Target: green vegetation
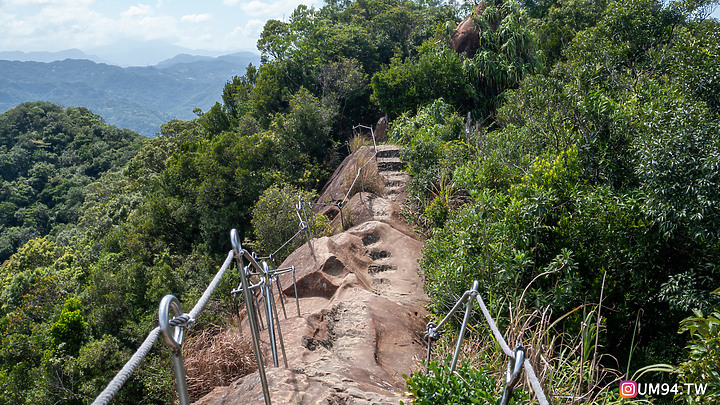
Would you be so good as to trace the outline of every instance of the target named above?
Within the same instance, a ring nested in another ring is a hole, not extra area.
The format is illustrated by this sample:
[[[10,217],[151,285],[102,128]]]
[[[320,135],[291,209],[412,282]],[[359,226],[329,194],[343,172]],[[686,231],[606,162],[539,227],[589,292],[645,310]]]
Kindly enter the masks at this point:
[[[227,78],[244,72],[247,64],[259,61],[259,55],[246,54],[242,53],[205,61],[184,61],[179,57],[156,66],[122,68],[117,66],[78,59],[68,59],[47,63],[0,60],[0,112],[4,112],[22,102],[32,100],[43,100],[55,102],[67,106],[83,106],[104,117],[107,123],[123,128],[128,128],[147,137],[155,137],[161,125],[172,118],[193,119],[193,108],[209,109],[220,97],[220,93]]]
[[[473,367],[469,361],[460,362],[454,373],[449,373],[449,366],[432,361],[428,366],[428,373],[416,372],[407,378],[408,391],[417,399],[413,402],[418,405],[451,404],[455,405],[470,404],[495,405],[503,394],[503,389],[496,389],[496,379],[491,376],[492,370]],[[527,394],[519,390],[515,390],[511,402],[517,404],[528,404]]]
[[[298,190],[309,196],[320,188],[339,161],[353,124],[374,122],[381,114],[370,102],[369,79],[395,54],[406,57],[433,34],[434,27],[454,12],[448,6],[427,6],[405,0],[330,4],[318,10],[299,6],[287,22],[268,21],[259,43],[265,61],[260,67],[250,66],[242,77],[231,77],[218,95],[222,101],[190,121],[171,120],[162,126],[159,137],[141,142],[138,135],[108,127],[85,109],[62,108],[49,104],[23,105],[5,113],[0,131],[8,140],[3,153],[20,153],[28,167],[7,163],[2,172],[23,169],[19,176],[3,178],[21,184],[6,187],[9,193],[23,191],[25,200],[8,198],[17,207],[5,207],[3,216],[19,223],[2,222],[5,228],[27,229],[8,244],[0,274],[0,404],[89,404],[132,354],[157,321],[157,303],[167,293],[175,294],[186,307],[192,307],[230,248],[228,230],[238,228],[246,242],[265,255],[275,251],[284,240],[274,238],[262,220],[273,214],[274,205]],[[159,343],[115,399],[115,403],[170,403],[174,397],[173,379],[168,351]],[[201,330],[212,325],[229,326],[233,306],[228,291],[237,285],[234,275],[226,279],[194,327]],[[51,135],[70,145],[52,159],[75,164],[71,168],[43,166]],[[83,122],[63,124],[74,114],[83,117]],[[313,221],[319,231],[327,225],[322,216]],[[293,220],[286,231],[294,233],[298,223]],[[178,98],[176,91],[157,91]],[[38,200],[47,207],[42,216]],[[42,121],[31,128],[22,124]],[[20,201],[26,209],[19,217]],[[103,139],[105,132],[118,138]],[[397,17],[409,24],[397,25]]]
[[[85,187],[97,179],[105,172],[120,170],[140,148],[141,138],[137,134],[106,125],[102,118],[81,107],[64,110],[56,104],[37,102],[23,104],[5,113],[0,116],[0,174],[2,181],[0,196],[0,262],[7,260],[18,248],[31,239],[51,234],[61,238],[72,238],[73,226],[82,214],[82,206],[86,193]]]
[[[687,355],[684,336],[677,334],[679,320],[692,315],[691,310],[710,311],[720,303],[712,292],[720,281],[718,164],[720,160],[720,121],[716,96],[708,96],[707,89],[716,85],[718,46],[708,33],[720,34],[718,21],[697,18],[700,4],[638,0],[627,2],[550,2],[527,5],[528,25],[535,30],[537,57],[545,65],[519,76],[520,81],[499,83],[494,96],[485,92],[484,99],[497,109],[465,104],[465,93],[457,92],[407,112],[394,122],[390,138],[406,146],[402,154],[412,175],[410,215],[433,235],[426,243],[421,265],[434,312],[442,315],[469,286],[468,280],[482,280],[481,292],[504,323],[509,318],[508,307],[547,310],[562,316],[554,328],[576,334],[584,323],[578,308],[602,302],[600,321],[604,327],[594,346],[615,358],[606,357],[601,366],[633,372],[645,366],[662,363],[679,364]],[[693,376],[711,385],[719,369],[702,362],[697,351],[703,335],[694,331],[690,357],[677,371],[686,382],[689,370],[698,369]],[[696,330],[695,323],[713,321],[696,316],[683,322],[683,330]],[[487,3],[510,14],[518,12],[512,3]],[[462,124],[468,111],[479,124],[466,131]],[[669,382],[679,376],[655,376]],[[700,404],[710,397],[693,399]],[[527,35],[518,28],[514,35]],[[558,378],[551,385],[563,386]]]
[[[478,52],[466,57],[449,48],[450,33],[471,6],[396,0],[331,1],[319,10],[299,6],[286,21],[268,21],[258,43],[264,63],[228,80],[215,105],[192,120],[166,122],[157,138],[143,141],[136,134],[110,127],[84,108],[63,109],[51,103],[25,103],[0,116],[2,193],[0,212],[0,404],[89,404],[155,325],[160,297],[172,292],[186,305],[194,303],[229,249],[228,229],[239,228],[245,241],[265,255],[275,251],[297,228],[294,219],[277,232],[268,219],[292,218],[292,211],[276,212],[299,194],[314,195],[339,161],[353,124],[370,123],[386,113],[392,119],[390,139],[404,146],[401,155],[413,177],[407,215],[429,234],[421,264],[434,314],[442,315],[475,278],[509,342],[524,341],[533,360],[544,354],[542,373],[556,402],[618,401],[615,379],[656,363],[675,364],[675,375],[657,375],[657,380],[710,383],[706,397],[677,398],[703,404],[718,398],[717,319],[719,274],[720,92],[720,24],[702,17],[712,2],[600,1],[487,2],[475,19],[480,30]],[[412,375],[407,384],[420,403],[433,401],[433,392],[449,403],[497,398],[496,384],[507,363],[475,317],[475,347],[486,354],[463,364],[457,376],[434,364],[430,376]],[[159,344],[116,397],[116,403],[169,403],[174,395],[168,351]],[[232,303],[220,292],[194,327],[228,326]],[[238,283],[231,276],[219,288],[226,293]]]
[[[712,403],[720,400],[720,373],[717,365],[720,360],[720,313],[716,310],[708,316],[703,316],[702,311],[695,309],[694,316],[684,319],[681,323],[680,332],[689,332],[691,339],[687,346],[689,354],[686,360],[679,365],[678,370],[682,383],[694,383],[700,380],[709,385],[706,393],[700,394],[694,391],[690,392],[685,391],[683,395],[678,395],[678,399],[690,403]]]
[[[305,232],[298,234],[300,230],[300,219],[296,211],[296,207],[299,202],[299,197],[303,197],[305,214],[309,216],[309,227],[313,237],[321,237],[331,234],[329,220],[324,215],[313,213],[306,202],[314,201],[317,197],[317,193],[311,193],[290,185],[286,185],[282,188],[275,185],[264,191],[252,208],[252,217],[251,221],[256,239],[257,250],[269,255],[275,253],[272,258],[273,262],[279,265],[285,258],[302,244],[304,240]],[[270,252],[266,249],[275,249]]]

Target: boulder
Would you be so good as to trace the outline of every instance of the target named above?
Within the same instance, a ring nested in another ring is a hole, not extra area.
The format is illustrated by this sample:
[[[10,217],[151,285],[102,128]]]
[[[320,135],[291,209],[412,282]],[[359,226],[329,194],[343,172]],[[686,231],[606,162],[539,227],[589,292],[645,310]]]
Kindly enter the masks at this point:
[[[481,14],[485,7],[484,2],[480,2],[474,9],[473,12],[466,16],[458,26],[452,36],[450,42],[450,48],[466,57],[471,58],[474,56],[480,45],[479,38],[479,33],[480,31],[474,20],[475,17]]]
[[[387,126],[388,124],[387,115],[379,119],[375,126],[374,131],[376,142],[385,142],[388,138]]]
[[[318,201],[322,203],[334,203],[342,201],[359,169],[362,166],[373,156],[374,150],[373,146],[362,146],[357,151],[346,157],[333,173],[328,181],[322,189]],[[377,171],[377,166],[375,162],[370,162],[368,166],[375,165],[374,170]],[[354,186],[355,191],[359,190],[359,184]],[[372,173],[373,167],[367,167],[368,171]],[[373,179],[382,183],[384,179]],[[318,208],[319,213],[324,209],[328,208]],[[384,185],[384,183],[379,185],[381,189]]]

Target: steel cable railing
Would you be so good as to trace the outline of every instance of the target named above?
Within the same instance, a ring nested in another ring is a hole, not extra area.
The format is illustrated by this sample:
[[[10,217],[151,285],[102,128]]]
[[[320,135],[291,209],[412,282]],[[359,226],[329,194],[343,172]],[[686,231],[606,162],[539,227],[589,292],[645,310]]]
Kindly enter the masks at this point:
[[[370,129],[373,142],[373,155],[367,159],[363,165],[359,168],[357,173],[344,197],[339,206],[340,207],[346,203],[353,189],[356,182],[360,178],[362,183],[362,171],[371,161],[377,157],[377,147],[373,129],[372,127],[361,125],[357,125],[352,129],[363,128]],[[364,189],[364,185],[361,189]]]
[[[300,222],[298,231],[287,241],[267,257],[260,257],[242,248],[235,228],[231,232],[231,243],[233,247],[220,269],[189,314],[184,312],[178,299],[172,295],[166,295],[161,301],[159,308],[159,326],[152,330],[135,353],[95,399],[92,405],[104,405],[110,402],[149,353],[158,337],[162,335],[165,343],[171,350],[178,397],[180,405],[185,405],[189,403],[187,384],[182,356],[182,345],[186,330],[190,328],[209,300],[211,296],[232,262],[236,259],[241,281],[240,286],[231,292],[235,298],[239,292],[244,295],[253,343],[266,404],[270,405],[270,397],[260,349],[259,331],[258,324],[263,330],[262,319],[256,307],[256,297],[254,292],[258,291],[258,299],[262,304],[267,323],[274,365],[278,367],[278,360],[275,335],[277,334],[286,368],[287,362],[272,286],[277,283],[284,316],[287,318],[279,276],[288,273],[292,274],[298,317],[300,312],[295,271],[295,266],[281,269],[271,270],[265,260],[270,259],[274,264],[276,255],[296,238],[304,232],[313,257],[315,253],[311,242],[313,238],[311,229],[312,219],[308,217],[305,207],[315,205],[333,205],[340,208],[342,219],[342,207],[347,201],[358,179],[362,182],[362,171],[377,155],[377,146],[373,129],[367,126],[359,125],[352,129],[366,128],[371,131],[374,151],[372,156],[360,167],[348,190],[341,201],[337,203],[319,203],[307,202],[300,196],[295,209]],[[250,277],[259,277],[259,282],[250,285]],[[250,264],[246,267],[242,260],[247,260]],[[171,309],[175,316],[169,319]],[[239,315],[239,309],[236,303],[235,308]]]
[[[159,321],[160,325],[152,330],[138,349],[102,392],[93,401],[92,405],[103,405],[108,404],[137,368],[142,361],[149,353],[157,338],[162,334],[165,341],[170,347],[172,352],[176,379],[179,372],[176,362],[182,365],[182,359],[180,349],[185,329],[190,327],[204,307],[233,260],[234,254],[230,251],[225,261],[218,272],[197,303],[188,314],[184,313],[176,298],[171,295],[165,296],[161,302],[159,310]],[[177,382],[178,397],[183,405],[189,402],[187,398],[187,388],[184,378],[184,365],[181,372],[184,379]],[[175,318],[168,320],[168,310],[171,306],[176,314]],[[173,336],[169,336],[169,326],[175,329]]]
[[[129,378],[149,352],[160,334],[160,328],[156,326],[148,335],[145,340],[138,349],[123,367],[110,382],[106,388],[99,394],[93,402],[92,405],[104,405],[109,403]]]
[[[477,301],[493,335],[504,353],[510,358],[507,372],[504,392],[500,404],[506,405],[511,397],[513,390],[519,379],[521,368],[524,368],[536,397],[541,405],[549,405],[548,400],[530,362],[525,356],[524,348],[520,344],[512,350],[510,349],[489,312],[478,291],[478,281],[474,281],[471,289],[466,291],[442,320],[437,325],[433,322],[428,322],[425,337],[428,343],[426,362],[426,368],[430,361],[433,341],[437,341],[443,334],[441,328],[467,299],[467,304],[450,367],[451,374],[455,369],[472,307],[473,299]]]
[[[372,127],[359,124],[353,127],[353,131],[359,128],[369,129],[371,133],[371,137],[373,142],[373,154],[361,165],[343,198],[339,202],[331,203],[307,202],[308,205],[313,206],[335,206],[339,209],[341,217],[341,223],[344,228],[345,226],[344,214],[342,209],[343,207],[350,197],[358,178],[361,182],[361,192],[364,191],[363,171],[365,168],[372,160],[377,159],[378,150],[373,128]]]
[[[264,398],[266,405],[271,404],[269,389],[260,347],[259,331],[263,328],[267,330],[274,367],[278,367],[278,342],[283,358],[283,364],[287,369],[288,365],[273,288],[276,284],[285,319],[287,315],[283,298],[284,293],[281,285],[279,276],[284,274],[291,273],[293,282],[297,312],[300,317],[299,299],[294,265],[286,268],[271,270],[266,260],[275,261],[275,256],[286,246],[305,231],[307,242],[314,258],[315,255],[312,244],[311,222],[303,205],[303,200],[300,196],[295,208],[299,221],[299,230],[288,240],[267,257],[260,257],[242,247],[236,229],[231,230],[231,242],[241,281],[239,286],[230,292],[235,298],[239,292],[243,294],[255,354]],[[265,315],[266,325],[261,321],[263,311]],[[236,304],[236,309],[240,326],[240,321],[239,309]],[[259,311],[258,306],[262,306],[263,310]],[[251,281],[254,277],[257,282]]]
[[[278,340],[286,368],[287,360],[272,286],[277,284],[284,315],[287,318],[279,276],[283,274],[292,273],[297,312],[300,317],[300,311],[295,273],[295,266],[275,270],[271,270],[265,259],[271,259],[274,263],[274,256],[301,233],[307,230],[307,216],[303,210],[302,216],[298,208],[298,215],[301,219],[300,230],[271,255],[258,261],[254,255],[241,247],[236,229],[231,230],[231,243],[234,249],[229,252],[223,264],[198,301],[189,313],[184,312],[178,299],[172,295],[167,295],[161,300],[158,313],[159,325],[150,332],[139,348],[99,395],[93,401],[92,405],[106,405],[111,401],[149,353],[160,335],[171,351],[178,398],[180,405],[189,404],[187,383],[182,355],[182,346],[186,332],[194,323],[196,318],[202,311],[232,263],[236,260],[242,284],[231,292],[235,298],[239,292],[244,295],[258,369],[262,381],[265,404],[271,405],[260,347],[258,321],[263,321],[256,308],[254,291],[258,291],[265,314],[273,357],[274,367],[278,366],[277,344]],[[259,282],[250,285],[250,277],[259,277]],[[242,260],[247,260],[250,264],[246,267]],[[175,315],[170,319],[170,310]]]

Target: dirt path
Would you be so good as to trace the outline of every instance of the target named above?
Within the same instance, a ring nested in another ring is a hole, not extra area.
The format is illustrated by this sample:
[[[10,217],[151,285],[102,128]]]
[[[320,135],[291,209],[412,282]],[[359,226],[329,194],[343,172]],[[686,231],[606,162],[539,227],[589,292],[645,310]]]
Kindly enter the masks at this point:
[[[294,300],[286,301],[289,319],[280,318],[289,367],[274,368],[266,355],[266,372],[273,404],[398,404],[404,393],[405,382],[401,375],[417,370],[417,361],[424,356],[425,348],[423,341],[427,298],[423,291],[417,259],[421,256],[422,241],[399,216],[400,208],[406,197],[405,185],[408,179],[399,160],[397,147],[385,145],[379,147],[377,166],[383,185],[382,192],[377,195],[369,193],[356,194],[347,204],[348,210],[362,220],[345,232],[313,240],[314,256],[306,244],[291,254],[282,266],[296,265],[301,316],[294,311]],[[196,403],[205,405],[226,404],[264,404],[258,373],[256,372],[238,380],[228,387],[219,387]],[[289,276],[281,281],[289,296],[294,295]],[[350,170],[351,164],[344,163],[338,170]],[[343,179],[343,173],[337,173],[332,178]],[[261,331],[261,336],[267,340],[267,334]]]

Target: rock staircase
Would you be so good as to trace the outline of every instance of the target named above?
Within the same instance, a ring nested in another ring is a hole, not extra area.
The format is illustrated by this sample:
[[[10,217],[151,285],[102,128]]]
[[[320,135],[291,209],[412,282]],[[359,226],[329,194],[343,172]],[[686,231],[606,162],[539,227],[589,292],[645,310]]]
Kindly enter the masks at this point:
[[[313,239],[313,252],[305,243],[287,258],[281,267],[296,266],[301,316],[280,317],[289,366],[276,368],[266,361],[266,373],[273,404],[398,404],[400,400],[411,402],[404,396],[405,382],[402,376],[418,369],[418,362],[425,354],[424,335],[427,297],[423,291],[418,262],[422,249],[422,239],[399,217],[400,206],[406,198],[405,184],[409,178],[399,157],[399,147],[392,145],[379,145],[377,156],[378,173],[384,180],[382,191],[376,194],[365,192],[356,194],[347,203],[349,210],[361,214],[353,227],[330,237]],[[219,387],[195,403],[209,405],[264,404],[259,376],[257,371],[234,382],[228,387]],[[338,179],[336,186],[330,185],[328,195],[336,191],[344,178],[351,178],[356,162],[364,162],[374,151],[365,146],[346,159],[332,177]],[[288,297],[293,295],[292,280],[288,278],[280,280]],[[267,340],[267,331],[260,334]],[[247,333],[247,324],[242,329]]]
[[[377,165],[379,174],[385,179],[385,186],[383,192],[384,197],[396,203],[403,203],[407,196],[405,189],[405,185],[409,181],[410,177],[405,171],[405,163],[400,160],[399,156],[400,148],[395,145],[379,145],[377,155]]]

